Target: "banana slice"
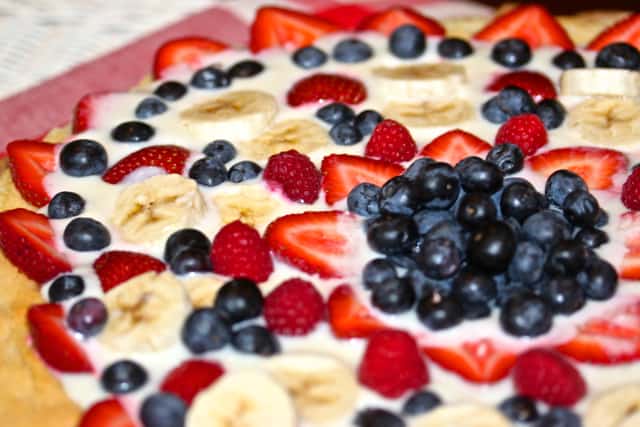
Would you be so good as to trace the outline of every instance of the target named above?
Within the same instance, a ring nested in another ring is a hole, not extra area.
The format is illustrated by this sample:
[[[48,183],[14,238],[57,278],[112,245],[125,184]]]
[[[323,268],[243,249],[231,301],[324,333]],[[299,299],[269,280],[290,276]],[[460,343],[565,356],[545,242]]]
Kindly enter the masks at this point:
[[[438,102],[429,101],[410,103],[404,103],[394,102],[387,104],[383,112],[384,116],[400,122],[410,127],[424,127],[452,125],[472,118],[474,114],[473,107],[466,101],[458,99]]]
[[[636,140],[640,137],[640,100],[631,98],[610,96],[608,97],[596,97],[588,99],[579,104],[570,111],[568,121],[569,126],[574,129],[585,139],[592,142],[606,143],[607,146],[615,146]]]
[[[640,96],[640,72],[636,71],[620,69],[598,68],[585,68],[583,69],[572,69],[563,72],[560,79],[560,87],[562,95],[581,95],[585,96],[600,95],[635,96]]]
[[[239,151],[246,157],[256,160],[261,160],[266,159],[270,156],[286,150],[294,149],[304,153],[308,153],[331,144],[328,133],[323,127],[313,121],[300,119],[292,119],[276,123],[275,125],[252,141],[244,142],[238,144]]]
[[[319,423],[334,420],[352,411],[356,403],[358,392],[358,385],[353,370],[339,360],[331,356],[315,354],[289,353],[271,357],[266,364],[266,369],[278,382],[285,386],[293,397],[297,411],[304,419],[315,423]]]
[[[424,415],[416,417],[410,422],[411,427],[442,427],[446,426],[455,427],[512,427],[511,423],[499,412],[492,407],[476,404],[457,404],[445,405],[438,407]]]
[[[219,290],[225,282],[225,280],[218,276],[211,274],[198,274],[198,275],[187,277],[183,282],[193,307],[198,308],[211,307]]]
[[[379,67],[372,70],[376,83],[375,87],[379,88],[383,96],[388,99],[401,100],[421,100],[440,101],[455,98],[465,98],[467,78],[466,70],[462,65],[447,63],[433,63],[431,64],[416,64],[397,67]]]
[[[276,99],[271,95],[265,92],[249,90],[233,91],[197,105],[182,112],[180,116],[183,124],[194,137],[202,141],[208,141],[216,139],[228,139],[233,141],[242,140],[249,140],[257,136],[272,123],[278,111],[278,105]]]
[[[283,204],[272,196],[270,192],[261,185],[242,186],[239,192],[230,194],[222,194],[216,195],[213,199],[221,218],[223,225],[236,220],[239,220],[256,228],[261,229],[265,226],[277,215],[277,211]]]
[[[149,352],[161,350],[169,347],[178,341],[181,325],[191,309],[187,294],[182,284],[169,272],[158,273],[148,272],[137,276],[108,291],[103,299],[110,315],[105,330],[98,336],[101,343],[116,351],[133,352]]]
[[[118,229],[122,238],[129,242],[139,243],[156,241],[164,239],[171,233],[179,229],[194,225],[205,213],[205,203],[195,181],[176,174],[158,175],[127,187],[119,194],[111,220]]]
[[[287,427],[296,427],[295,411],[289,395],[281,386],[266,374],[249,371],[227,373],[211,386],[198,394],[187,414],[186,427],[264,427],[268,426]]]
[[[619,387],[608,391],[602,394],[591,401],[586,410],[584,418],[585,427],[633,427],[640,426],[640,384],[632,384]]]

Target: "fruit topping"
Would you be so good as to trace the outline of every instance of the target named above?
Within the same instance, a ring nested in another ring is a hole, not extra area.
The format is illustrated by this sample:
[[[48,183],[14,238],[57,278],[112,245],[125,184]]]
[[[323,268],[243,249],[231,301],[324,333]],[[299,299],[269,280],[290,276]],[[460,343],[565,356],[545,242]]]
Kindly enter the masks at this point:
[[[184,425],[187,409],[185,402],[175,395],[168,393],[155,393],[145,398],[140,409],[140,419],[145,427],[163,427]]]
[[[211,266],[209,254],[211,245],[208,238],[199,230],[186,228],[179,230],[170,235],[166,243],[163,258],[169,265],[171,270],[178,275],[191,272],[204,271],[211,271]]]
[[[547,413],[540,417],[535,427],[554,427],[558,426],[567,427],[581,427],[583,424],[579,415],[567,408],[561,407],[552,407]]]
[[[356,38],[347,38],[337,43],[334,47],[332,53],[333,60],[343,63],[358,63],[366,61],[373,56],[373,49],[365,42]]]
[[[496,192],[502,187],[504,179],[504,175],[497,166],[492,163],[475,156],[471,156],[464,159],[456,164],[455,169],[460,178],[460,184],[463,190],[467,192],[480,192],[488,194],[492,194]]]
[[[363,31],[376,31],[386,35],[392,34],[394,30],[403,25],[408,24],[414,25],[427,35],[444,35],[445,31],[444,27],[434,20],[408,8],[395,6],[371,15],[363,19],[358,26],[358,30]]]
[[[415,142],[407,129],[402,125],[394,120],[386,119],[379,123],[375,128],[365,149],[365,156],[393,162],[399,162],[411,160],[417,154],[417,147]]]
[[[44,185],[44,179],[47,174],[54,171],[56,166],[55,155],[55,145],[31,140],[17,140],[9,143],[6,148],[9,161],[9,167],[14,184],[24,200],[37,207],[41,207],[49,203],[50,198]]]
[[[126,394],[137,390],[143,386],[148,381],[148,375],[145,369],[139,364],[130,360],[119,360],[107,366],[102,373],[100,377],[100,382],[105,391],[115,394]]]
[[[388,410],[380,408],[366,408],[359,411],[355,416],[353,423],[356,427],[374,427],[378,426],[385,427],[405,427],[406,425],[402,418]]]
[[[371,14],[371,10],[367,5],[361,4],[338,4],[336,5],[331,5],[316,12],[315,15],[334,23],[335,24],[346,30],[355,30],[357,26],[363,19]]]
[[[370,336],[376,332],[386,329],[386,326],[373,316],[366,306],[359,301],[355,293],[349,285],[340,285],[333,290],[327,302],[328,316],[332,332],[338,338],[365,338]]]
[[[405,415],[412,416],[425,413],[433,409],[442,404],[441,398],[434,392],[425,390],[413,393],[404,403],[402,409],[402,414]]]
[[[66,143],[60,153],[59,161],[61,168],[65,174],[75,177],[83,177],[93,175],[102,175],[107,168],[108,161],[106,151],[102,145],[95,141],[85,139],[81,139]]]
[[[325,306],[321,295],[316,289],[312,283],[301,279],[289,279],[282,283],[266,296],[264,303],[264,317],[268,328],[279,335],[292,336],[308,335],[325,316]]]
[[[566,111],[563,105],[556,100],[550,99],[539,102],[536,107],[535,113],[542,121],[546,129],[549,130],[555,129],[561,126],[564,121],[566,115]]]
[[[307,46],[298,49],[293,53],[292,58],[293,62],[300,67],[304,69],[311,69],[319,67],[326,63],[328,59],[328,55],[322,50],[314,46]]]
[[[214,158],[216,160],[224,164],[225,164],[232,160],[236,157],[237,153],[236,149],[230,141],[224,140],[219,139],[207,144],[203,150],[203,153],[208,157]]]
[[[633,13],[610,26],[597,35],[588,45],[588,49],[598,51],[606,46],[616,42],[626,42],[640,49],[640,13]]]
[[[529,423],[535,421],[539,418],[539,412],[535,400],[531,399],[531,398],[519,395],[515,395],[506,399],[499,404],[498,409],[508,418],[517,423]]]
[[[533,71],[515,71],[509,73],[503,74],[499,76],[487,86],[486,90],[493,91],[500,91],[509,86],[515,86],[520,88],[526,90],[536,103],[546,99],[555,99],[557,95],[554,85],[548,77],[541,73]]]
[[[524,154],[518,145],[508,143],[504,143],[492,147],[485,157],[487,161],[497,166],[500,171],[505,175],[517,173],[524,167]]]
[[[362,110],[355,118],[354,124],[362,136],[370,135],[378,124],[384,120],[381,114],[374,110]]]
[[[264,301],[262,294],[255,282],[245,278],[239,278],[228,281],[218,290],[214,303],[214,308],[220,316],[230,323],[233,324],[257,317],[262,314]]]
[[[194,359],[190,359],[173,368],[164,378],[159,388],[163,393],[170,393],[182,399],[186,405],[190,405],[197,394],[208,387],[220,378],[225,373],[224,369],[218,362]]]
[[[151,139],[155,134],[154,128],[145,122],[135,121],[129,121],[118,124],[112,131],[111,134],[112,139],[118,142],[135,143],[145,142]]]
[[[61,276],[60,276],[53,281],[49,287],[47,294],[51,302],[59,302],[67,300],[80,295],[84,292],[85,286],[84,279],[78,275],[66,274]]]
[[[551,329],[553,322],[553,312],[548,302],[543,298],[527,292],[522,292],[514,295],[508,298],[501,307],[500,318],[500,323],[503,329],[508,333],[515,336],[524,336],[533,337],[542,335],[546,333]]]
[[[153,93],[157,96],[161,98],[166,101],[176,101],[180,99],[187,93],[188,89],[185,85],[179,82],[175,81],[165,81],[156,88]]]
[[[555,66],[562,70],[566,70],[578,68],[586,68],[586,63],[583,57],[577,52],[573,50],[566,50],[559,53],[553,57],[552,62]]]
[[[66,246],[73,250],[82,252],[102,250],[111,244],[111,236],[109,231],[102,223],[91,218],[82,217],[78,217],[69,222],[65,228],[63,234],[63,239]]]
[[[435,331],[449,328],[460,324],[463,320],[464,313],[460,304],[452,298],[444,297],[437,301],[430,296],[426,296],[419,301],[417,307],[417,314],[419,321],[429,329]]]
[[[358,80],[348,77],[335,74],[315,74],[304,78],[295,83],[287,93],[287,101],[290,106],[296,107],[304,104],[331,101],[344,103],[353,105],[364,101],[367,97],[367,92],[365,86]]]
[[[161,272],[166,269],[166,265],[161,261],[145,254],[127,251],[107,251],[100,255],[96,260],[93,265],[94,270],[100,281],[103,291],[106,292],[124,282],[136,276],[150,271]]]
[[[328,124],[333,125],[343,122],[353,121],[355,117],[355,113],[352,108],[347,105],[343,103],[338,102],[334,102],[321,107],[315,114],[317,118]]]
[[[262,172],[262,167],[256,163],[251,161],[241,161],[236,163],[230,167],[227,173],[227,180],[232,183],[239,183],[258,178]]]
[[[79,421],[78,427],[136,427],[136,424],[131,419],[120,401],[114,398],[109,398],[95,403],[86,410]]]
[[[411,24],[406,24],[396,28],[391,34],[389,40],[389,51],[395,56],[402,59],[410,59],[417,58],[425,52],[426,48],[426,38],[424,33],[417,27]]]
[[[90,337],[99,334],[103,329],[107,321],[108,314],[107,309],[104,304],[100,299],[93,297],[82,299],[72,305],[67,316],[67,324],[69,328],[85,337]]]
[[[547,144],[548,138],[544,124],[540,118],[534,114],[523,114],[511,118],[499,128],[495,138],[495,145],[509,143],[519,146],[525,156],[531,156],[541,148]]]
[[[271,189],[282,191],[285,196],[292,201],[300,203],[309,204],[314,203],[318,198],[321,186],[321,175],[309,158],[295,150],[289,150],[274,155],[270,157],[264,170],[263,178]]]
[[[229,68],[227,72],[230,78],[234,79],[239,78],[250,78],[255,76],[263,72],[265,68],[264,64],[258,61],[250,59],[245,59],[247,60],[242,60],[235,63]]]
[[[203,61],[205,57],[212,55],[227,48],[226,45],[217,41],[201,37],[184,37],[166,42],[156,51],[154,59],[153,70],[154,77],[157,79],[164,77],[169,69],[177,65],[183,64],[187,66],[191,69],[197,69],[204,65]]]
[[[108,93],[104,92],[100,92],[98,93],[90,93],[83,96],[77,103],[74,109],[74,114],[72,122],[72,133],[77,134],[83,132],[94,127],[95,125],[94,121],[99,103],[107,97]]]
[[[425,156],[438,161],[448,163],[454,166],[461,160],[469,156],[473,156],[480,155],[491,149],[491,145],[485,141],[472,134],[459,129],[455,129],[447,132],[439,136],[422,148],[419,155]]]
[[[213,187],[221,184],[225,182],[227,178],[228,172],[223,163],[212,157],[206,157],[200,159],[193,163],[193,164],[189,170],[189,177],[194,180],[200,185],[207,187]]]
[[[268,329],[259,325],[251,325],[241,328],[233,332],[231,339],[231,343],[235,350],[244,353],[253,354],[266,357],[271,356],[280,352],[280,345],[275,335]]]
[[[597,67],[606,68],[613,68],[633,70],[640,70],[640,51],[635,47],[626,43],[618,42],[620,43],[613,43],[606,46],[599,51],[596,57],[595,63]]]
[[[215,67],[216,66],[208,66],[200,69],[194,73],[190,82],[191,85],[199,89],[211,90],[228,87],[231,83],[231,78],[225,71]]]
[[[391,314],[396,314],[405,312],[409,310],[415,305],[416,298],[414,289],[409,279],[405,277],[392,277],[372,287],[371,304],[383,312]]]
[[[50,219],[60,219],[73,217],[79,215],[84,211],[85,201],[79,194],[73,192],[63,191],[56,194],[51,200],[47,208],[47,214]]]
[[[627,178],[622,187],[622,191],[621,198],[623,205],[629,209],[636,211],[640,210],[640,168],[634,168],[631,173]]]
[[[128,155],[109,168],[102,177],[103,180],[111,184],[116,184],[122,181],[129,174],[142,167],[155,167],[164,169],[167,174],[175,173],[182,174],[187,159],[190,153],[187,149],[173,145],[159,145],[157,146],[146,147]]]
[[[168,106],[162,101],[156,98],[152,97],[147,97],[140,102],[136,108],[134,114],[136,118],[141,119],[147,119],[164,113],[168,110]]]
[[[497,63],[507,68],[518,68],[526,64],[531,60],[532,54],[529,44],[525,41],[519,38],[506,38],[496,43],[492,49],[491,54],[491,58]]]
[[[231,339],[231,332],[227,320],[220,315],[217,310],[209,308],[201,308],[195,310],[188,316],[183,325],[181,333],[182,342],[193,354],[200,354],[214,350],[219,350],[228,344]]]
[[[469,56],[473,54],[474,50],[470,43],[466,40],[459,38],[443,38],[439,43],[437,47],[438,54],[442,57],[448,59],[453,59],[451,60],[460,59]]]

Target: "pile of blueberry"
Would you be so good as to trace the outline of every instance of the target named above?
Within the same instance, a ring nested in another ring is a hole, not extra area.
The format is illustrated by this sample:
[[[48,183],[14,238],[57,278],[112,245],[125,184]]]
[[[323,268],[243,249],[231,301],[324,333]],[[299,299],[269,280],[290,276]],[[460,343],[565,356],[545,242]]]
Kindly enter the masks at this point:
[[[238,183],[257,178],[263,170],[257,163],[247,160],[238,162],[234,164],[227,170],[225,165],[236,157],[237,151],[231,142],[224,140],[215,140],[207,145],[203,151],[205,157],[198,160],[191,166],[188,175],[198,183],[203,186],[211,187],[219,185],[227,181],[234,183]]]
[[[425,158],[418,159],[400,176],[393,178],[380,187],[365,182],[356,186],[346,199],[349,210],[366,218],[366,232],[370,247],[384,256],[370,261],[363,270],[362,283],[371,292],[371,303],[383,312],[393,314],[415,310],[420,321],[429,329],[438,330],[452,327],[464,321],[490,316],[494,309],[500,310],[500,324],[507,333],[517,336],[539,336],[551,330],[554,315],[568,315],[581,309],[588,299],[603,300],[611,298],[617,289],[617,272],[608,262],[598,257],[593,250],[608,241],[608,236],[600,227],[607,223],[607,217],[581,177],[567,170],[557,171],[547,179],[544,195],[540,193],[524,178],[505,176],[523,169],[523,154],[517,146],[510,144],[494,146],[486,158],[466,157],[455,166]]]
[[[316,113],[316,117],[325,123],[331,126],[329,134],[335,144],[347,146],[356,144],[362,140],[364,136],[371,134],[375,128],[383,119],[382,115],[374,110],[365,110],[356,115],[353,109],[344,103],[334,102],[321,107]]]

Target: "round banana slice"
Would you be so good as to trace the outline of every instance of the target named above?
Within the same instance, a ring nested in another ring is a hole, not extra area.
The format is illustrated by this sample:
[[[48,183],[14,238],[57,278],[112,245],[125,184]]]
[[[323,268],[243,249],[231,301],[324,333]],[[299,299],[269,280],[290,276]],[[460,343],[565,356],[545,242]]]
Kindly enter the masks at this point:
[[[315,354],[295,353],[290,353],[271,357],[266,364],[267,370],[278,382],[285,386],[293,397],[297,411],[303,419],[316,423],[320,423],[334,420],[352,411],[356,403],[358,392],[358,385],[353,370],[341,361],[331,356]]]
[[[199,274],[194,276],[188,275],[183,281],[185,287],[190,299],[192,306],[198,308],[211,307],[219,290],[226,281],[221,277],[213,274],[206,273],[208,274]]]
[[[174,231],[193,225],[204,215],[206,206],[195,181],[176,174],[158,175],[127,187],[119,194],[111,220],[124,240],[136,243],[151,242],[161,240],[165,238]]]
[[[631,142],[636,142],[640,135],[640,100],[631,98],[610,96],[608,97],[596,97],[588,99],[579,104],[569,112],[568,125],[579,133],[582,137],[588,141],[614,147]]]
[[[586,410],[584,418],[585,427],[633,427],[640,426],[640,384],[632,384],[619,387],[605,392],[591,401]]]
[[[191,309],[187,294],[182,284],[169,272],[158,273],[148,272],[130,279],[107,292],[104,299],[109,315],[109,319],[105,328],[99,337],[101,343],[116,351],[133,352],[150,352],[165,349],[176,343],[179,339],[181,325]]]
[[[605,95],[628,96],[640,96],[640,72],[631,70],[607,68],[586,68],[582,69],[572,69],[563,72],[560,79],[560,90],[562,95],[578,95],[582,96]]]
[[[425,127],[451,125],[459,123],[472,118],[474,114],[473,108],[468,102],[458,99],[439,102],[428,101],[411,103],[404,103],[394,102],[387,104],[383,111],[384,116],[400,122],[410,127]]]
[[[271,95],[265,92],[249,90],[230,92],[192,107],[181,112],[180,116],[183,124],[194,137],[202,141],[207,141],[216,139],[243,140],[249,140],[257,136],[272,123],[278,111],[278,105],[276,99]]]
[[[424,415],[415,417],[410,424],[411,427],[442,427],[447,426],[454,427],[512,427],[511,423],[499,412],[492,407],[476,404],[457,404],[445,405],[438,407]]]
[[[270,192],[261,185],[252,185],[248,186],[243,186],[237,193],[221,194],[214,196],[213,200],[219,213],[222,223],[226,224],[234,221],[239,220],[255,228],[260,229],[266,226],[277,214],[277,210],[283,204],[272,196]]]
[[[274,154],[284,151],[294,149],[300,152],[308,153],[331,144],[328,133],[323,127],[313,121],[301,119],[292,119],[277,123],[272,127],[253,140],[246,142],[241,142],[238,146],[240,153],[246,157],[256,160],[263,160]]]
[[[421,100],[440,101],[454,98],[465,97],[465,90],[467,79],[466,70],[462,65],[447,63],[433,63],[431,64],[415,64],[396,67],[379,67],[371,70],[376,81],[375,87],[379,89],[385,98],[397,100]]]
[[[249,371],[227,373],[211,386],[198,394],[188,412],[186,420],[186,427],[264,427],[268,426],[287,427],[296,427],[295,411],[289,395],[281,386],[266,374]]]

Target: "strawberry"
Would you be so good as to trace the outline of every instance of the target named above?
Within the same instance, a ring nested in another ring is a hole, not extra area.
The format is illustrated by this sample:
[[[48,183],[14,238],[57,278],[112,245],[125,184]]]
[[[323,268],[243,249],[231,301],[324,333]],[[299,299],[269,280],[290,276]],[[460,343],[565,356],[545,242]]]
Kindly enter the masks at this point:
[[[315,16],[328,21],[336,25],[345,30],[355,30],[362,21],[372,13],[372,9],[360,4],[342,4],[334,6],[330,6],[315,13]]]
[[[326,202],[331,205],[347,197],[350,191],[359,184],[367,182],[380,186],[393,177],[400,175],[403,171],[402,167],[396,164],[374,159],[351,155],[332,154],[324,158],[321,165],[322,183],[322,188],[325,193]]]
[[[572,406],[585,396],[587,389],[586,384],[579,371],[571,364],[555,352],[543,349],[532,349],[520,355],[513,368],[513,379],[515,387],[519,394],[539,400],[554,406]]]
[[[318,38],[326,34],[342,30],[339,26],[327,20],[297,11],[278,7],[261,7],[257,12],[250,29],[250,40],[249,44],[251,51],[255,53],[269,48],[278,47],[293,49],[311,45]]]
[[[330,295],[327,303],[328,311],[328,316],[332,332],[338,338],[366,338],[379,331],[386,329],[385,325],[371,314],[367,307],[358,301],[354,292],[349,285],[344,284],[336,287]]]
[[[106,92],[99,92],[97,93],[90,93],[83,96],[78,102],[75,107],[72,123],[72,133],[77,134],[83,132],[94,127],[94,118],[96,114],[97,105],[109,94]]]
[[[640,359],[640,301],[636,300],[621,307],[606,311],[599,315],[578,326],[576,336],[569,341],[557,347],[558,351],[580,362],[609,365],[624,363]]]
[[[194,359],[190,359],[182,363],[169,372],[162,382],[159,388],[163,392],[172,393],[179,397],[189,406],[197,394],[202,390],[208,387],[220,378],[225,372],[224,368],[218,362]]]
[[[515,86],[527,91],[536,103],[546,99],[554,99],[558,96],[554,85],[548,77],[541,73],[533,71],[515,71],[509,73],[503,74],[499,76],[486,87],[486,90],[497,92],[508,86]]]
[[[618,229],[621,235],[624,236],[624,243],[627,248],[631,250],[640,252],[640,211],[629,211],[620,215],[620,220],[618,224]]]
[[[105,399],[94,404],[88,409],[84,413],[77,427],[136,427],[136,425],[130,418],[122,404],[115,398]]]
[[[413,337],[406,332],[397,330],[385,330],[376,333],[370,337],[364,354],[358,370],[358,378],[361,384],[388,398],[397,398],[409,391],[419,389],[429,383],[429,372],[426,364]]]
[[[367,92],[365,86],[358,80],[348,77],[335,74],[328,74],[319,73],[310,76],[296,82],[287,93],[287,101],[290,106],[296,107],[305,104],[331,101],[352,104],[357,104],[364,101],[367,97]]]
[[[294,150],[290,150],[273,155],[269,158],[263,173],[263,178],[270,188],[278,191],[282,191],[287,198],[295,202],[309,204],[314,203],[318,198],[321,186],[321,177],[320,173],[315,166],[307,156]]]
[[[399,162],[411,160],[417,154],[417,148],[416,144],[408,130],[402,124],[390,119],[386,119],[379,123],[375,128],[365,149],[365,156],[376,158],[392,162]]]
[[[522,114],[524,115],[515,116],[511,118],[500,127],[496,135],[495,140],[496,145],[500,144],[511,143],[519,146],[525,156],[533,155],[536,151],[547,144],[548,140],[547,132],[541,119],[536,114]]]
[[[130,173],[141,167],[159,167],[165,170],[169,174],[173,173],[180,174],[182,173],[187,159],[190,154],[189,150],[175,145],[157,145],[143,148],[128,155],[109,168],[102,177],[103,181],[112,184],[116,184],[120,182]]]
[[[9,166],[14,184],[22,196],[24,200],[37,207],[41,207],[49,203],[50,197],[47,192],[44,185],[44,179],[47,174],[55,170],[56,166],[55,145],[31,140],[18,140],[9,143],[6,148],[9,161]]]
[[[566,31],[544,6],[534,4],[518,6],[510,11],[497,17],[474,35],[474,39],[491,42],[496,42],[506,38],[519,38],[525,40],[532,49],[547,45],[557,46],[566,49],[574,49],[574,44]]]
[[[353,234],[360,232],[357,220],[350,215],[337,211],[324,211],[322,212],[308,212],[283,216],[270,223],[265,233],[265,239],[275,256],[309,274],[319,274],[322,278],[340,277],[343,269],[349,265],[347,259],[354,249],[352,244]]]
[[[160,273],[166,269],[166,265],[161,261],[145,254],[128,251],[123,251],[115,250],[102,253],[94,262],[93,267],[100,281],[103,291],[106,292],[124,282],[134,277],[147,272],[152,271]]]
[[[614,183],[613,176],[626,172],[628,167],[628,160],[625,155],[615,150],[589,147],[575,147],[550,150],[527,159],[530,167],[537,172],[547,176],[560,169],[567,169],[581,176],[591,190],[602,190],[611,188]]]
[[[634,280],[640,280],[640,250],[636,248],[633,249],[625,253],[621,264],[619,270],[619,276],[621,279]]]
[[[632,172],[627,178],[622,187],[622,191],[621,198],[623,205],[629,209],[636,211],[640,210],[640,168],[635,167]]]
[[[220,229],[213,241],[210,256],[214,272],[222,275],[234,277],[244,277],[259,283],[267,280],[273,271],[273,264],[267,243],[254,228],[237,220],[226,225]]]
[[[445,29],[440,23],[409,8],[395,6],[369,16],[361,21],[357,29],[361,31],[376,31],[389,36],[397,27],[407,24],[411,24],[421,29],[427,35],[436,35],[440,36],[445,34]]]
[[[500,348],[491,339],[484,339],[464,342],[454,347],[427,347],[423,349],[426,355],[444,369],[455,372],[467,380],[476,383],[494,383],[506,377],[516,361],[516,354]]]
[[[604,30],[599,34],[588,44],[587,48],[591,50],[598,51],[610,44],[616,42],[625,42],[634,46],[640,50],[640,13],[634,13],[624,18]]]
[[[65,318],[63,306],[56,304],[50,303],[34,305],[30,307],[27,313],[27,320],[33,345],[42,359],[51,367],[61,372],[70,373],[89,373],[94,371],[86,354],[69,332],[65,325]]]
[[[325,306],[322,296],[310,282],[301,279],[293,278],[285,281],[267,295],[264,301],[263,315],[269,329],[281,335],[293,336],[308,335],[315,327],[325,316]]]
[[[421,150],[420,155],[428,157],[438,161],[445,162],[455,166],[461,160],[470,156],[476,156],[486,152],[491,149],[491,145],[485,141],[472,134],[459,129],[454,129],[439,136],[428,144]]]
[[[62,254],[55,248],[54,233],[46,216],[21,208],[0,212],[0,247],[8,259],[24,274],[31,279],[41,284],[48,281],[59,274],[71,270],[71,266]]]
[[[202,37],[186,37],[168,41],[159,47],[155,54],[153,66],[153,74],[156,79],[162,78],[170,68],[179,64],[186,64],[190,69],[195,70],[206,65],[202,59],[206,57],[226,49],[226,45],[217,41]]]

